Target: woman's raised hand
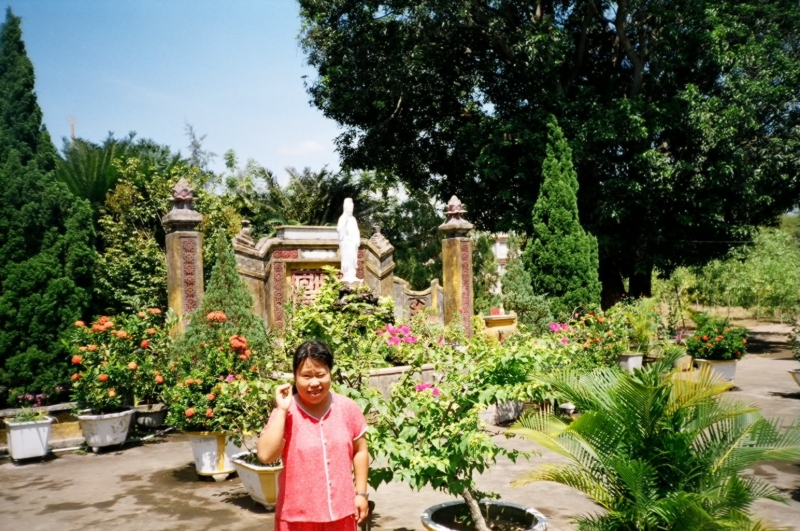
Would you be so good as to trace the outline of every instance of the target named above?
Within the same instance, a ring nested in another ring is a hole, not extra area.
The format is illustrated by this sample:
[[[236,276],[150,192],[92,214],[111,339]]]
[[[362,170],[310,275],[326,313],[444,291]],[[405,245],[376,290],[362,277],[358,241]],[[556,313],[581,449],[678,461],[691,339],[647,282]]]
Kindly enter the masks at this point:
[[[289,382],[281,385],[276,388],[276,404],[278,408],[284,411],[288,411],[293,399],[292,396],[292,386]]]

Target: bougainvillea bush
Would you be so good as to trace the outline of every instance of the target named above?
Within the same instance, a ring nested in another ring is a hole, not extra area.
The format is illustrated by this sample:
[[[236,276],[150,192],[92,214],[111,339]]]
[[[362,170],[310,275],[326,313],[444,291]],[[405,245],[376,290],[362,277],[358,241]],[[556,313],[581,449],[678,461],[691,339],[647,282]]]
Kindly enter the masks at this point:
[[[686,339],[687,353],[698,359],[719,360],[739,360],[746,354],[747,340],[747,331],[744,327],[731,326],[729,321],[711,318],[704,321],[702,325],[691,336]]]
[[[82,321],[76,321],[69,343],[71,355],[70,361],[73,368],[71,398],[80,410],[89,409],[94,415],[116,411],[123,407],[143,403],[155,403],[163,400],[163,390],[173,382],[167,353],[171,341],[166,331],[164,315],[160,308],[150,308],[133,315],[101,316],[88,326]]]

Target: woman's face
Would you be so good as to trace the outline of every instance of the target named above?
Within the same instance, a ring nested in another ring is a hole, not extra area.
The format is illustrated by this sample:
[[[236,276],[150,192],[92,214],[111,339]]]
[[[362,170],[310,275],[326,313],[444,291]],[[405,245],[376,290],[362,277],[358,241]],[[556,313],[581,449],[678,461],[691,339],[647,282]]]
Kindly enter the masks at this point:
[[[330,371],[327,366],[321,361],[309,358],[306,358],[298,368],[295,374],[295,385],[301,399],[308,404],[320,404],[325,400],[329,392],[331,384],[331,378]]]

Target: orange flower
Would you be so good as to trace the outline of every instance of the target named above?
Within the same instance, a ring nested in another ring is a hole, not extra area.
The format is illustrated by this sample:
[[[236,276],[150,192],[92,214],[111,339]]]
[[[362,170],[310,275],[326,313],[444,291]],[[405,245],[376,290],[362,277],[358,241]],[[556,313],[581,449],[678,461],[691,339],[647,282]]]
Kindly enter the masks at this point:
[[[148,310],[151,314],[155,315],[160,314],[163,312],[158,308],[149,308]]]
[[[103,325],[110,320],[108,316],[102,316],[97,320],[97,324]]]
[[[78,355],[74,355],[72,358],[72,363],[74,364],[78,364],[82,363],[82,357]]]
[[[247,341],[243,336],[239,335],[231,336],[230,341],[231,348],[236,351],[243,351],[247,349]]]
[[[80,348],[79,346],[79,351],[84,352],[88,351],[86,346],[81,346]]]
[[[747,340],[746,339],[742,339],[742,343],[745,344],[747,343]]]
[[[102,332],[106,329],[105,328],[103,325],[98,324],[94,324],[92,327],[92,331],[97,333]]]
[[[705,336],[702,336],[702,339],[705,343],[709,339],[707,335],[703,335]]]
[[[207,316],[207,320],[213,322],[223,322],[227,321],[226,315],[221,311],[211,311]]]
[[[147,340],[143,340],[141,343],[141,348],[146,349],[149,347],[149,341]]]
[[[254,365],[250,367],[250,371],[255,372],[259,371],[258,370],[257,366],[255,365]]]
[[[211,401],[215,400],[216,396],[214,393],[211,393],[207,395],[207,399],[210,401]]]
[[[194,383],[194,380],[192,379],[186,379],[184,383],[187,387],[188,386]]]
[[[249,357],[249,356],[245,354],[241,354],[238,358],[244,361],[247,361]]]
[[[598,323],[602,323],[601,324],[604,322],[604,318],[602,317],[598,317],[597,319]]]
[[[97,350],[97,345],[93,344],[91,346],[90,344],[87,348],[88,351],[93,352]]]
[[[72,380],[75,381],[81,378],[83,376],[79,373],[75,373],[77,374],[73,374],[71,377]]]
[[[103,325],[104,329],[110,329],[114,327],[115,325],[116,324],[111,321],[108,321]]]
[[[138,368],[138,364],[136,362],[132,361],[127,365],[130,370],[135,370]]]
[[[109,380],[109,376],[106,374],[101,374],[98,376],[98,380],[101,382],[105,382]]]
[[[185,411],[185,415],[187,418],[191,418],[195,414],[195,410],[192,406]]]
[[[120,339],[125,339],[130,336],[123,330],[119,330],[116,335]]]
[[[240,374],[236,374],[235,377],[236,380],[242,380],[244,379],[242,375]]]
[[[163,376],[159,375],[158,374],[155,378],[155,382],[158,384],[162,384],[164,383],[164,379]]]
[[[205,415],[208,418],[214,417],[213,416],[214,411],[213,408],[208,408]]]
[[[143,311],[141,311],[137,313],[137,316],[141,318],[145,318],[146,317],[146,313]]]
[[[116,392],[114,388],[113,388],[108,391],[108,396],[111,398],[115,397],[117,393]]]
[[[74,323],[75,327],[82,328],[86,326],[85,322],[80,320],[79,320]]]
[[[158,331],[154,328],[149,328],[147,331],[148,334],[151,335],[155,335],[157,332]]]

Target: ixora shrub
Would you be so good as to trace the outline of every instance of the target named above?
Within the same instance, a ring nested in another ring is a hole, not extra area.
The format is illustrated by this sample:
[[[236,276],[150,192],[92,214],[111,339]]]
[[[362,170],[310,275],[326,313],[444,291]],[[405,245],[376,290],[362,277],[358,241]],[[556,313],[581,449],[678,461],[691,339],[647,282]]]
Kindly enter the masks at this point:
[[[548,327],[550,331],[549,339],[554,344],[553,348],[560,348],[565,352],[565,356],[569,358],[571,367],[576,370],[590,370],[604,366],[616,366],[617,356],[625,352],[628,348],[629,327],[625,315],[615,307],[604,313],[598,310],[589,312],[564,323],[549,323]]]
[[[76,322],[69,342],[71,355],[70,361],[75,370],[72,375],[72,389],[71,396],[79,409],[90,409],[92,414],[102,414],[116,411],[125,406],[162,401],[163,391],[171,382],[167,356],[170,340],[166,330],[164,315],[159,308],[151,308],[133,315],[112,317],[102,316],[89,326],[80,320]]]
[[[687,353],[698,359],[719,360],[739,360],[746,354],[747,340],[747,330],[742,327],[731,326],[728,321],[714,318],[710,318],[705,320],[692,335],[686,339]]]
[[[241,398],[244,391],[232,391],[227,387],[233,383],[239,390],[242,381],[252,388],[265,388],[268,376],[285,367],[274,359],[272,345],[262,320],[252,313],[253,300],[236,271],[233,250],[224,235],[219,234],[216,244],[217,259],[213,268],[209,284],[200,307],[190,315],[186,331],[174,343],[172,356],[175,369],[176,384],[170,393],[167,423],[184,431],[229,431],[235,428],[230,419],[245,412],[245,403]],[[269,402],[263,402],[261,411],[262,419],[267,417]]]
[[[760,479],[744,472],[758,462],[769,460],[794,461],[800,458],[800,430],[795,426],[785,429],[774,421],[767,420],[752,405],[720,398],[733,384],[721,382],[709,369],[699,370],[694,378],[678,378],[669,371],[680,353],[675,353],[634,373],[602,369],[583,375],[570,372],[542,378],[562,400],[572,402],[583,414],[569,423],[547,409],[523,418],[508,431],[512,434],[525,437],[564,457],[567,463],[544,465],[514,481],[517,486],[539,481],[551,481],[572,487],[584,493],[605,509],[604,513],[577,518],[580,531],[676,530],[765,529],[749,517],[753,502],[760,498],[783,500],[778,490]]]

